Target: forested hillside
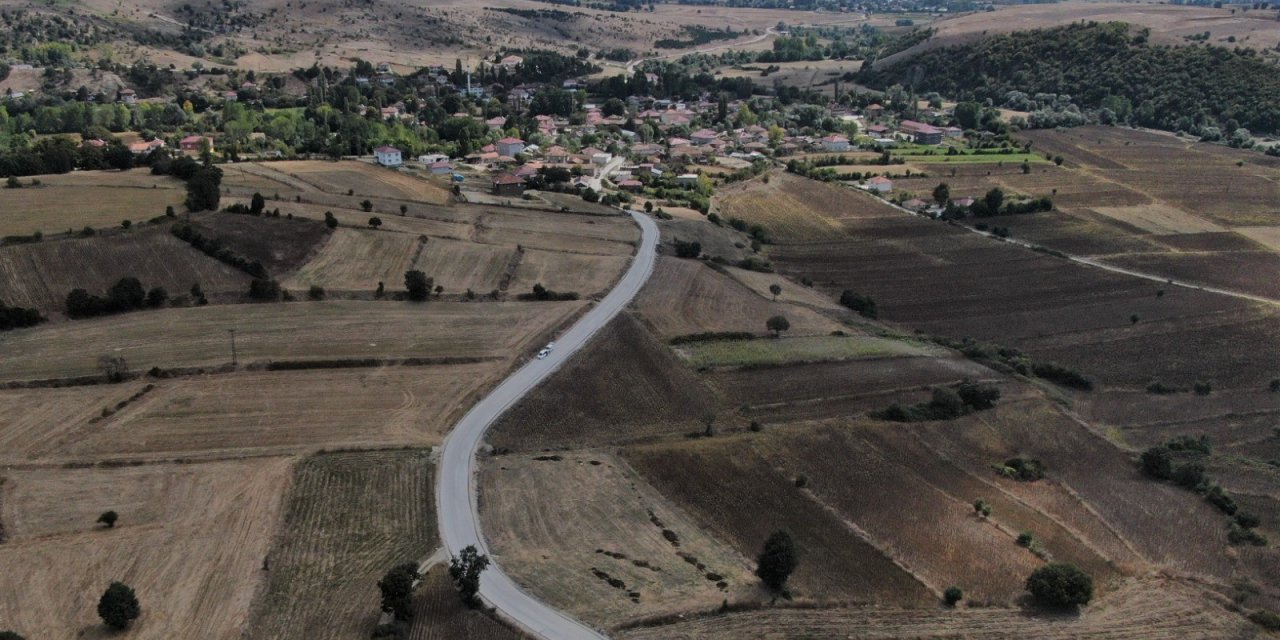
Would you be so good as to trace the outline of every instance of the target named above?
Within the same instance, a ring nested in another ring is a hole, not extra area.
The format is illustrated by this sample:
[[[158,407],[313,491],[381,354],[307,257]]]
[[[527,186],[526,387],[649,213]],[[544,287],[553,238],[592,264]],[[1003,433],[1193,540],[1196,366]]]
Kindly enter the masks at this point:
[[[1069,95],[1075,104],[1084,109],[1110,108],[1119,119],[1127,119],[1135,125],[1172,130],[1191,130],[1204,126],[1240,126],[1256,133],[1280,133],[1280,69],[1251,50],[1204,46],[1166,46],[1149,44],[1146,30],[1135,29],[1124,23],[1088,23],[995,36],[969,44],[926,51],[914,57],[863,71],[861,81],[878,89],[897,84],[914,87],[917,92],[935,91],[956,99],[992,100],[999,105],[1009,92]]]

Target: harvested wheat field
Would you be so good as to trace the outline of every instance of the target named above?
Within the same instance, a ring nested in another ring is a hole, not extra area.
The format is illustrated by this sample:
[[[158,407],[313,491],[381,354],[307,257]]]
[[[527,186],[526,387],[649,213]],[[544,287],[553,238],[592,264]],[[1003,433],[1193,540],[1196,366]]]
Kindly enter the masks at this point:
[[[782,314],[790,323],[789,335],[824,335],[843,328],[841,324],[810,308],[785,301],[773,301],[755,292],[726,275],[717,272],[700,261],[665,257],[659,257],[651,280],[637,298],[636,303],[642,318],[653,326],[660,336],[667,338],[696,333],[718,331],[744,331],[765,335],[767,318]]]
[[[172,295],[184,294],[195,283],[199,283],[207,295],[230,291],[238,293],[247,288],[250,277],[243,272],[201,253],[163,229],[150,228],[102,237],[53,240],[0,248],[0,299],[10,305],[38,308],[46,315],[64,312],[67,293],[81,287],[99,296],[123,277],[138,277],[144,288],[163,287]]]
[[[717,615],[707,615],[673,624],[632,628],[616,636],[629,640],[671,640],[759,638],[768,640],[849,637],[883,640],[907,638],[944,640],[958,637],[989,640],[1027,638],[1054,640],[1097,638],[1107,640],[1128,640],[1136,637],[1184,640],[1210,640],[1252,637],[1257,628],[1219,604],[1213,594],[1198,585],[1157,575],[1128,581],[1122,587],[1092,604],[1077,616],[1006,608],[896,609],[877,607],[817,609],[776,607]]]
[[[415,594],[416,606],[408,640],[455,640],[459,638],[478,640],[521,640],[524,636],[484,613],[467,608],[460,600],[446,566],[438,565],[430,569],[420,584]]]
[[[535,284],[540,283],[549,289],[562,292],[570,291],[577,292],[585,298],[608,291],[630,263],[630,257],[587,255],[529,249],[522,253],[509,286],[510,291],[520,293],[529,292]]]
[[[223,305],[138,312],[124,316],[69,322],[9,332],[0,346],[0,380],[24,380],[98,374],[100,355],[124,356],[133,371],[144,372],[153,367],[215,366],[230,363],[230,342],[227,330],[235,327],[238,356],[242,364],[266,361],[368,358],[399,359],[408,357],[509,358],[533,345],[542,333],[561,324],[583,307],[582,302],[506,303],[328,301],[246,305]]]
[[[103,409],[113,408],[119,403],[142,391],[146,384],[140,382],[126,385],[103,385],[57,389],[17,389],[0,391],[0,462],[13,463],[41,458],[66,446],[93,420],[99,418]]]
[[[31,179],[39,180],[41,185],[0,190],[0,236],[27,235],[40,232],[47,236],[73,230],[77,233],[86,226],[97,228],[117,228],[126,219],[138,224],[155,217],[164,215],[167,205],[180,209],[185,198],[183,183],[175,178],[151,175],[148,169],[136,169],[128,172],[102,171],[78,172],[71,174],[24,178],[23,183],[28,184]]]
[[[517,258],[517,250],[513,247],[489,245],[448,239],[431,238],[418,255],[414,268],[422,271],[451,294],[458,294],[470,289],[480,296],[500,288],[507,279],[512,265]]]
[[[781,241],[814,240],[839,237],[843,234],[841,220],[871,218],[897,214],[896,210],[882,201],[842,185],[815,181],[784,173],[776,172],[769,175],[770,181],[752,180],[728,187],[719,198],[721,218],[741,218],[749,223],[763,225],[771,237]]]
[[[237,455],[305,451],[321,447],[346,447],[438,444],[457,418],[506,369],[502,360],[469,364],[319,370],[218,375],[158,382],[151,393],[92,426],[83,425],[75,442],[60,452],[77,458],[128,457],[163,454],[202,455]]]
[[[147,465],[127,468],[47,469],[7,472],[3,493],[3,518],[11,540],[0,546],[0,570],[10,585],[24,585],[0,592],[0,617],[6,627],[31,638],[112,638],[94,611],[99,597],[112,580],[120,580],[136,589],[143,613],[130,628],[129,637],[167,639],[177,637],[238,638],[242,632],[280,511],[280,487],[287,482],[290,462],[282,457],[255,460],[182,465]],[[101,529],[93,520],[106,509],[115,509],[121,517],[114,529]]]
[[[387,570],[401,563],[425,560],[437,546],[432,485],[433,468],[427,451],[403,450],[319,454],[301,461],[295,469],[280,530],[268,556],[270,570],[265,573],[265,589],[256,601],[245,638],[308,639],[367,637],[380,619],[378,581]]]
[[[483,515],[491,549],[514,579],[554,606],[594,625],[610,627],[646,617],[707,610],[724,601],[756,600],[765,597],[752,573],[753,563],[732,548],[712,538],[667,505],[665,500],[616,457],[604,452],[580,452],[563,455],[516,454],[489,459],[482,469]]]
[[[314,259],[304,265],[282,284],[288,288],[303,289],[315,285],[336,291],[374,291],[380,281],[394,286],[403,281],[404,273],[413,267],[413,261],[422,243],[413,235],[380,231],[341,228],[334,231]]]
[[[349,190],[360,196],[372,196],[436,204],[446,204],[451,197],[446,187],[438,183],[420,178],[392,169],[361,162],[349,161],[332,162],[322,161],[288,161],[271,163],[264,167],[295,180],[322,192],[346,194]],[[259,172],[260,176],[270,176],[265,172]]]

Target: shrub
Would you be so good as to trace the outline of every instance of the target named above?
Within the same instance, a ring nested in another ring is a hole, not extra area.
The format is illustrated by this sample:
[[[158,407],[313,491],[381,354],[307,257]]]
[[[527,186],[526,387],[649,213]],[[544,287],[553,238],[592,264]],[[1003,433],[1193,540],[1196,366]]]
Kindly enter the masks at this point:
[[[1026,587],[1036,602],[1042,606],[1051,607],[1072,607],[1088,604],[1092,597],[1093,586],[1091,577],[1073,565],[1052,563],[1036,569],[1027,579]]]
[[[421,270],[410,270],[405,273],[405,284],[408,300],[419,302],[427,300],[434,284],[433,279],[428,277]]]
[[[974,382],[966,380],[958,386],[957,393],[965,405],[975,410],[983,410],[992,408],[1000,397],[1000,390],[993,385]]]
[[[978,499],[972,504],[976,515],[984,518],[990,516],[992,512],[992,506],[983,499]]]
[[[1173,456],[1171,451],[1167,446],[1159,445],[1147,449],[1142,454],[1140,460],[1143,473],[1149,477],[1159,480],[1166,480],[1171,478],[1173,474]]]
[[[1049,363],[1035,363],[1032,367],[1032,371],[1036,376],[1067,387],[1088,391],[1093,389],[1093,382],[1079,372],[1069,368]]]
[[[1280,614],[1269,610],[1259,610],[1249,615],[1249,620],[1270,631],[1280,631]]]
[[[1239,546],[1243,545],[1260,546],[1265,546],[1269,543],[1267,538],[1253,529],[1249,529],[1241,527],[1233,522],[1229,524],[1228,539],[1230,544]]]
[[[869,296],[859,294],[851,290],[846,290],[842,292],[839,300],[840,304],[856,312],[860,315],[867,318],[874,319],[878,317],[878,312],[875,301]]]
[[[1192,462],[1177,466],[1173,471],[1172,480],[1178,485],[1184,488],[1192,490],[1200,490],[1207,480],[1205,472],[1205,467],[1199,463]]]
[[[1018,535],[1016,542],[1020,546],[1030,548],[1035,542],[1034,536],[1029,532],[1023,532]]]
[[[1240,511],[1235,514],[1234,520],[1237,525],[1246,529],[1253,529],[1261,524],[1260,518],[1251,512]]]
[[[251,282],[248,294],[251,299],[258,301],[278,301],[281,297],[281,289],[279,284],[275,279],[256,278]]]
[[[1164,384],[1157,380],[1148,384],[1146,388],[1147,393],[1161,395],[1166,395],[1178,393],[1180,391],[1178,388]]]
[[[956,586],[951,586],[944,591],[944,600],[947,605],[953,607],[963,599],[963,590]]]
[[[672,345],[676,345],[701,342],[722,341],[751,340],[756,338],[756,335],[748,332],[704,332],[674,337],[668,342]]]
[[[1273,378],[1270,382],[1268,387],[1271,392],[1280,392],[1280,378]]]
[[[118,520],[118,514],[113,510],[108,510],[101,514],[96,521],[96,523],[102,524],[109,528],[113,528]]]
[[[313,285],[309,287],[308,296],[309,300],[318,301],[325,299],[326,293],[324,288],[318,285]]]
[[[1187,435],[1182,435],[1169,440],[1166,445],[1171,451],[1178,452],[1191,453],[1207,455],[1211,453],[1211,446],[1207,436],[1203,435],[1197,438]]]
[[[413,606],[412,597],[415,584],[421,577],[417,562],[408,562],[396,566],[389,570],[377,584],[381,594],[381,610],[392,614],[395,620],[409,620],[413,613]]]
[[[1215,484],[1209,487],[1206,493],[1206,499],[1225,514],[1231,516],[1237,513],[1238,507],[1234,500],[1219,486]]]
[[[1200,396],[1209,395],[1212,391],[1212,387],[1211,383],[1198,381],[1193,384],[1193,389],[1196,395],[1202,395]]]
[[[686,242],[678,240],[674,241],[676,256],[680,258],[698,258],[702,252],[702,248],[700,243],[695,241]]]
[[[798,564],[798,560],[795,546],[791,537],[787,532],[779,530],[770,535],[764,544],[763,550],[758,558],[757,575],[767,587],[775,591],[781,591],[785,586],[787,580]]]
[[[558,292],[547,289],[540,282],[533,286],[531,293],[521,294],[517,298],[521,300],[551,301],[577,300],[580,295],[576,292]]]
[[[1006,460],[1004,468],[1011,471],[1011,477],[1018,480],[1030,482],[1037,481],[1044,478],[1045,474],[1045,468],[1042,462],[1037,459],[1025,459],[1018,457]]]

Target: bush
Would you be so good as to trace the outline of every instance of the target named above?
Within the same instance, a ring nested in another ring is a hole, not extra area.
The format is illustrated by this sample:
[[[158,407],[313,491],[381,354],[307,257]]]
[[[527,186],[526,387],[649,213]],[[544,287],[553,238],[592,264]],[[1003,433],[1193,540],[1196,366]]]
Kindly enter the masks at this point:
[[[316,301],[325,300],[326,292],[324,288],[318,285],[311,285],[308,291],[308,298],[311,300]]]
[[[1172,475],[1172,480],[1178,485],[1184,488],[1192,490],[1202,490],[1204,484],[1207,480],[1205,472],[1205,467],[1199,463],[1192,462],[1180,465],[1175,468]]]
[[[1229,525],[1228,540],[1230,544],[1239,546],[1243,545],[1260,546],[1265,546],[1269,543],[1267,538],[1253,529],[1249,529],[1241,527],[1233,522]]]
[[[1207,436],[1201,435],[1198,439],[1188,435],[1182,435],[1169,440],[1166,445],[1171,451],[1207,455],[1211,453],[1211,445]]]
[[[1009,470],[1010,477],[1022,481],[1033,482],[1044,478],[1045,474],[1045,467],[1043,463],[1036,459],[1025,459],[1017,457],[1005,461],[1004,468]]]
[[[248,293],[249,297],[256,301],[278,301],[281,297],[281,289],[279,283],[273,279],[256,278],[251,282]]]
[[[966,380],[958,386],[957,393],[965,405],[975,410],[983,410],[992,408],[1000,397],[1000,390],[993,385],[974,382]]]
[[[558,292],[547,289],[540,282],[533,286],[531,293],[518,295],[518,300],[552,301],[578,300],[579,294],[575,292]]]
[[[113,528],[118,520],[118,514],[113,510],[108,510],[100,515],[96,521],[96,523],[102,524],[109,528]]]
[[[433,279],[428,277],[421,270],[410,270],[405,273],[405,285],[408,299],[412,301],[419,302],[427,300],[432,289],[434,283]]]
[[[1159,395],[1166,395],[1178,393],[1180,390],[1175,387],[1166,385],[1157,380],[1148,384],[1146,388],[1147,393]]]
[[[1257,527],[1261,524],[1260,518],[1251,512],[1240,511],[1235,514],[1234,520],[1237,525],[1243,528],[1250,529]]]
[[[953,607],[963,599],[963,590],[956,586],[948,587],[944,592],[944,600],[947,605]]]
[[[680,258],[698,258],[702,252],[702,248],[700,243],[695,241],[686,242],[678,240],[674,241],[676,256]]]
[[[1052,563],[1035,570],[1028,578],[1025,586],[1036,602],[1042,606],[1061,608],[1085,605],[1092,599],[1093,586],[1091,577],[1073,565]]]
[[[674,337],[668,342],[672,345],[677,345],[690,343],[720,341],[752,340],[758,337],[756,335],[748,332],[705,332]]]
[[[1259,610],[1249,615],[1249,620],[1270,631],[1280,631],[1280,614],[1269,610]]]
[[[1166,480],[1171,478],[1173,474],[1173,453],[1167,446],[1159,445],[1146,449],[1140,457],[1141,467],[1144,474],[1156,480]]]
[[[1202,396],[1209,395],[1212,391],[1212,387],[1211,383],[1198,381],[1193,384],[1193,389],[1196,395],[1200,395]]]
[[[840,304],[856,312],[860,315],[867,318],[874,319],[878,317],[878,313],[875,301],[869,296],[859,294],[851,290],[846,290],[842,292],[839,300]]]
[[[1211,485],[1206,492],[1206,499],[1226,515],[1231,516],[1237,513],[1238,507],[1234,500],[1218,485]]]
[[[1093,382],[1077,371],[1059,365],[1048,363],[1037,363],[1032,366],[1032,373],[1036,376],[1066,387],[1089,391],[1093,389]]]
[[[1036,541],[1034,535],[1029,532],[1023,532],[1018,535],[1016,541],[1018,545],[1029,549]]]

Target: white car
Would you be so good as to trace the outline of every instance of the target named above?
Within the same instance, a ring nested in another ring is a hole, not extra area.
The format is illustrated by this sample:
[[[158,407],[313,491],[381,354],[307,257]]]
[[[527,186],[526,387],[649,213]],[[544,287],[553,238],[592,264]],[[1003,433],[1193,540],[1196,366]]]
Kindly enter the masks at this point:
[[[544,348],[544,350],[549,351],[553,350],[555,348],[556,344],[554,341],[553,342],[549,342]]]
[[[538,352],[536,357],[539,359],[545,359],[549,354],[551,350],[544,348]]]

